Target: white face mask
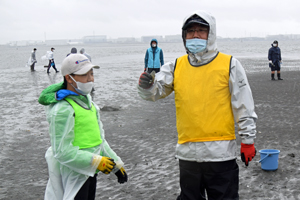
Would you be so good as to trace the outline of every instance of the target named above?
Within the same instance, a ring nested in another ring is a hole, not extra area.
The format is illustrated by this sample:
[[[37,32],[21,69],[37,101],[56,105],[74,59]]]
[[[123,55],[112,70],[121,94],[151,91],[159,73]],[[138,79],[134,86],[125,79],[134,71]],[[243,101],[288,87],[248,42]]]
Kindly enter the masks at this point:
[[[273,43],[273,46],[276,47],[277,47],[277,43]]]
[[[156,45],[155,43],[151,45],[153,46],[151,47],[154,47],[155,49]]]
[[[93,82],[82,83],[74,80],[74,78],[70,75],[69,75],[72,79],[75,83],[76,81],[77,87],[76,89],[72,84],[71,84],[74,89],[79,93],[83,95],[85,95],[89,94],[92,90],[93,86]]]

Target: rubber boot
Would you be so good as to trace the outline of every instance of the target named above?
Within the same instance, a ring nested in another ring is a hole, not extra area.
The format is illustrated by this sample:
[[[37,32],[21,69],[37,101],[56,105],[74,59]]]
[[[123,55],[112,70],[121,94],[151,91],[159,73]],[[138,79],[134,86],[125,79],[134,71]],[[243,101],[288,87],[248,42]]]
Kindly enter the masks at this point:
[[[281,76],[280,73],[277,73],[278,80],[284,80],[279,76]]]
[[[274,75],[276,74],[271,74],[271,80],[275,80]]]

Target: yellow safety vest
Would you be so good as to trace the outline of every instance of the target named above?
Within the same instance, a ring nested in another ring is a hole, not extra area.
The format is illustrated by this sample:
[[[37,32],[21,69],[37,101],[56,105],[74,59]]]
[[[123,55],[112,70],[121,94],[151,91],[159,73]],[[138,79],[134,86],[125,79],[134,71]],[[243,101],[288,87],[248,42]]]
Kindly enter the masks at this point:
[[[225,140],[231,140],[235,139],[235,134],[234,119],[231,104],[231,95],[229,89],[229,79],[231,56],[219,52],[215,59],[209,63],[205,65],[197,67],[191,66],[188,60],[188,55],[185,55],[177,59],[176,66],[174,73],[174,86],[178,137],[178,143],[181,144],[188,142],[199,142]]]
[[[65,98],[66,101],[70,103],[70,104],[73,108],[75,113],[75,124],[74,131],[75,137],[73,143],[74,146],[79,146],[80,149],[82,149],[94,147],[101,144],[102,140],[100,134],[100,130],[97,117],[97,113],[96,109],[92,103],[91,109],[85,109],[69,98]]]

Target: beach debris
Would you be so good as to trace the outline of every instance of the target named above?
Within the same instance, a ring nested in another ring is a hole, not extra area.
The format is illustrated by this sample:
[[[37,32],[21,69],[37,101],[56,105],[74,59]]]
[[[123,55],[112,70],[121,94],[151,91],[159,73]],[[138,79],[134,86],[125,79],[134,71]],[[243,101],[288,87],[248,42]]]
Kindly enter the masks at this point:
[[[294,153],[290,153],[292,154],[288,154],[288,156],[293,157],[294,159],[295,155]]]
[[[103,107],[99,109],[102,111],[119,111],[120,109],[115,107],[109,106],[103,106]]]

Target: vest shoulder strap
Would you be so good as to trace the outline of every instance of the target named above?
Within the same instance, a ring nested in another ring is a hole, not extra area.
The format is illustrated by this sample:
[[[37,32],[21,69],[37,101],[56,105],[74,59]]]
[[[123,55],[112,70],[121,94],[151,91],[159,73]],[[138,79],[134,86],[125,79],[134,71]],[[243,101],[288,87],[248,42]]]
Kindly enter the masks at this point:
[[[177,57],[175,61],[174,69],[173,73],[174,73],[177,65]]]
[[[231,73],[231,68],[232,56],[230,57],[229,70],[229,78]]]

